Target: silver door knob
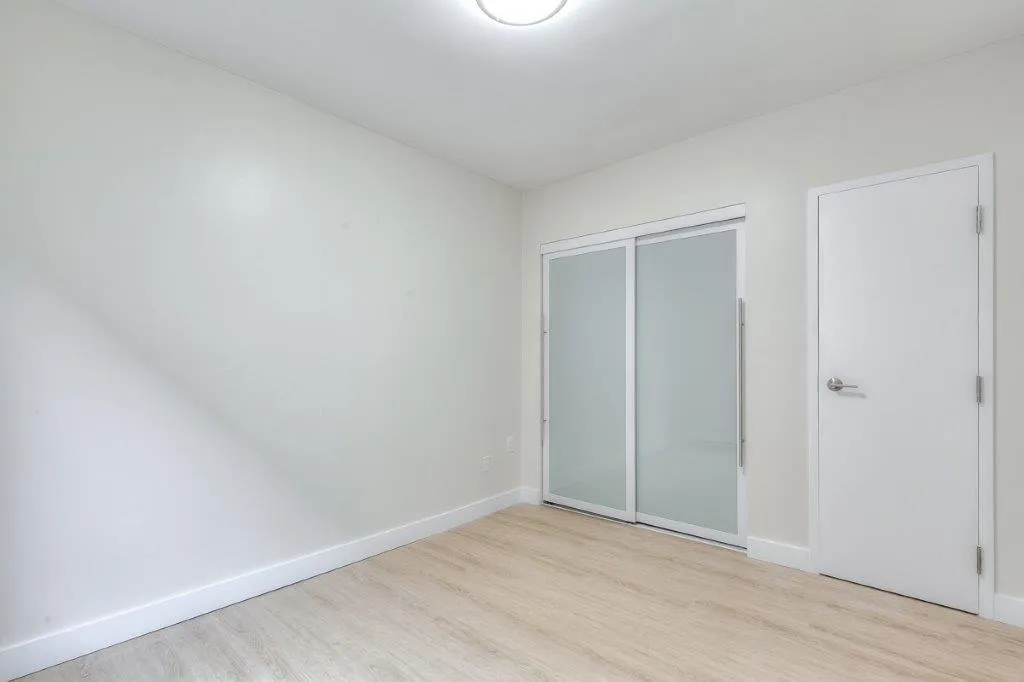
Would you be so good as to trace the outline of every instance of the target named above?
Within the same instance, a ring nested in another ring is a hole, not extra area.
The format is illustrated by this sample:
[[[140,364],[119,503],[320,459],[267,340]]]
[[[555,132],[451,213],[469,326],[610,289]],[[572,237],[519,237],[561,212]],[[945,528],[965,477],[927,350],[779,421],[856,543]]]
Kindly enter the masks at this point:
[[[845,384],[842,380],[835,377],[829,377],[826,382],[826,387],[833,392],[838,392],[844,390],[842,389],[850,388],[854,389],[859,387],[857,385]]]

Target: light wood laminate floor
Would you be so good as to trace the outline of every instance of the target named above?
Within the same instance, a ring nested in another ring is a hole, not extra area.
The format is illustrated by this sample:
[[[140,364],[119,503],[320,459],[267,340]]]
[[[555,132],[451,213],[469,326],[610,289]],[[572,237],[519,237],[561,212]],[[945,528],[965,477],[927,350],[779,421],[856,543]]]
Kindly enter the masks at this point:
[[[314,680],[859,680],[926,679],[1024,680],[1024,630],[843,582],[749,560],[743,554],[556,509],[519,506],[458,529],[50,669],[26,679],[34,680]]]

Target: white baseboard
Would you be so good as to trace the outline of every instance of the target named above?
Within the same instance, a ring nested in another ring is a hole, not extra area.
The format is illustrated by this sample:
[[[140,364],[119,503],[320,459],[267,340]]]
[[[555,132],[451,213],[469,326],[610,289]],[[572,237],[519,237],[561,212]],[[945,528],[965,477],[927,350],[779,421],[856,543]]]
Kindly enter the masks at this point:
[[[748,551],[748,556],[753,559],[776,564],[808,572],[814,572],[811,563],[809,548],[791,545],[760,538],[748,537],[747,541]]]
[[[994,610],[993,619],[1011,625],[1020,627],[1024,627],[1024,598],[998,594],[996,594],[994,600]]]
[[[808,572],[815,572],[811,564],[809,548],[795,546],[759,538],[748,537],[748,556],[752,559],[768,562]],[[992,618],[1000,622],[1024,628],[1024,598],[1005,595],[996,594],[994,600],[994,610]]]
[[[10,680],[113,645],[321,574],[456,527],[533,498],[523,487],[516,489],[401,526],[292,559],[194,590],[176,595],[31,640],[0,649],[0,680]]]
[[[521,502],[527,504],[536,505],[540,505],[542,501],[541,491],[536,488],[532,488],[523,486],[525,487],[520,488],[521,494]]]

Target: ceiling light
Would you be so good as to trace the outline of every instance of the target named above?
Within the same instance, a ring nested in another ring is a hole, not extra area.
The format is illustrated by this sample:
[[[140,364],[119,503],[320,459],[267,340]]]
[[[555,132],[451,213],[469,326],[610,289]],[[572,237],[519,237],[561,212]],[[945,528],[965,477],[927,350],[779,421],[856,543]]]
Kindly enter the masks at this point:
[[[562,9],[567,0],[477,0],[478,6],[491,18],[506,25],[523,26],[537,24],[550,19]]]

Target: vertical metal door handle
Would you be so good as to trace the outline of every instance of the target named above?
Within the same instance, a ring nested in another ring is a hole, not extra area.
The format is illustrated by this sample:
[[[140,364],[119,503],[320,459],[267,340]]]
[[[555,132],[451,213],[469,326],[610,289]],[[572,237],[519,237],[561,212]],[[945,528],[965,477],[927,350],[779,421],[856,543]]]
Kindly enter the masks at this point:
[[[746,306],[744,298],[738,298],[737,303],[737,391],[738,395],[737,404],[737,462],[739,470],[745,470],[746,449],[745,414],[745,320]]]

